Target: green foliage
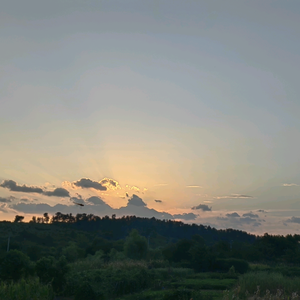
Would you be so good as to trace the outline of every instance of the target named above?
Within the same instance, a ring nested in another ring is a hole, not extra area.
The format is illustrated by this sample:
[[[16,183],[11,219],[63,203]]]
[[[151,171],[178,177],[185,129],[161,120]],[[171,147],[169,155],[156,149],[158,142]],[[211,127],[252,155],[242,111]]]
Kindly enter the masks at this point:
[[[37,261],[36,265],[35,266],[36,273],[40,279],[41,282],[46,284],[51,282],[55,276],[56,274],[55,261],[54,257],[48,256],[50,257],[44,257]]]
[[[216,270],[223,271],[227,272],[233,265],[234,267],[236,272],[243,274],[247,272],[249,268],[249,264],[247,261],[238,259],[231,258],[229,259],[216,259],[216,261],[214,267]]]
[[[88,282],[93,288],[97,295],[101,292],[108,297],[119,296],[140,291],[151,286],[153,279],[151,272],[147,269],[146,264],[143,264],[137,261],[127,261],[123,262],[117,262],[106,264],[101,269],[87,270],[78,272],[77,273],[73,267],[67,277],[66,292],[70,296],[82,282]]]
[[[74,300],[80,300],[84,299],[93,300],[97,300],[97,297],[95,292],[91,285],[87,282],[85,280],[77,289],[75,295]]]
[[[235,269],[236,268],[232,265],[229,270],[228,273],[232,275],[236,274]]]
[[[140,260],[141,259],[146,259],[148,250],[148,246],[147,241],[145,237],[140,236],[137,230],[132,230],[130,234],[127,238],[124,245],[124,250],[125,254],[128,258]]]
[[[215,279],[209,278],[205,279],[187,278],[180,282],[175,282],[171,285],[177,288],[182,287],[186,287],[192,289],[198,290],[203,289],[210,290],[208,289],[219,290],[223,290],[227,289],[231,287],[236,283],[236,279]]]
[[[71,242],[68,246],[62,249],[62,256],[63,254],[66,258],[68,262],[73,262],[77,260],[79,258],[80,254],[80,248],[76,246],[77,245],[73,242]]]
[[[174,290],[168,292],[164,295],[163,300],[190,300],[192,295],[192,291],[188,289],[182,288]]]
[[[28,299],[35,300],[53,300],[54,296],[51,286],[41,284],[37,278],[28,281],[22,280],[16,283],[10,282],[12,283],[6,283],[2,282],[0,285],[0,299],[3,300],[30,300]]]
[[[21,252],[17,250],[10,250],[6,255],[2,261],[0,267],[2,280],[12,280],[16,281],[25,276],[25,277],[29,275],[32,267],[32,264],[31,264],[28,256]]]
[[[277,289],[282,289],[286,294],[290,294],[294,292],[300,292],[300,277],[291,278],[283,275],[279,273],[269,272],[250,272],[243,275],[239,278],[238,284],[240,287],[239,292],[239,296],[243,298],[247,290],[250,294],[254,294],[257,290],[257,286],[259,286],[263,296],[266,292],[268,289],[272,294],[276,294]]]
[[[52,257],[44,257],[37,262],[36,265],[35,270],[36,268],[36,273],[39,277],[42,283],[52,283],[53,290],[58,293],[63,291],[64,290],[64,286],[66,282],[66,275],[69,270],[69,265],[68,267],[66,259],[63,255],[59,260],[56,260]]]

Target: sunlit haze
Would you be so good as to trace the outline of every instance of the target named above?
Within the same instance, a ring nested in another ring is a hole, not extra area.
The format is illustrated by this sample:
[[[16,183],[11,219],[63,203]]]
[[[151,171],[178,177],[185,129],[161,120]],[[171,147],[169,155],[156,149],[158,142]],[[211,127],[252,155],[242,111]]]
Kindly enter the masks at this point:
[[[97,215],[133,215],[177,220],[220,228],[234,228],[253,233],[299,233],[300,226],[300,173],[299,169],[300,137],[300,73],[300,2],[276,0],[179,1],[95,0],[12,1],[2,0],[0,12],[0,203],[0,220],[12,220],[16,214],[25,216],[26,221],[47,211],[51,215],[57,212],[90,213]],[[84,203],[83,208],[73,203]]]

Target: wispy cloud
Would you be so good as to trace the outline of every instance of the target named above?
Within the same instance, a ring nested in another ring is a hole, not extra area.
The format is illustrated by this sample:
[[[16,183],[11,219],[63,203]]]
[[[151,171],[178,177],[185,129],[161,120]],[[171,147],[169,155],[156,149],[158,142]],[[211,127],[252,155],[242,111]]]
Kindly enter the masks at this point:
[[[155,186],[167,186],[169,184],[167,183],[159,183],[157,184],[153,185]]]
[[[250,198],[254,198],[253,196],[241,194],[232,194],[230,195],[222,196],[212,197],[215,199],[237,199]]]
[[[258,215],[251,212],[248,213],[244,213],[243,216],[243,217],[258,218],[260,217]]]
[[[196,185],[187,185],[186,188],[202,188],[202,186]]]
[[[140,192],[140,188],[136,186],[125,185],[126,188],[133,191],[138,192]]]
[[[164,201],[160,200],[153,200],[158,203],[162,203]]]
[[[292,183],[285,183],[281,185],[285,187],[300,186],[298,184]]]

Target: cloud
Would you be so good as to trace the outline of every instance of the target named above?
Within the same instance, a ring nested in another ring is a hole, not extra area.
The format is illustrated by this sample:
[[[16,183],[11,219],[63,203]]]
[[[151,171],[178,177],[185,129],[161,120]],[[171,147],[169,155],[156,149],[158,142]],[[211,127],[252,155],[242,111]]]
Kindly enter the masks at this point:
[[[155,185],[153,186],[167,186],[169,184],[165,183],[160,183]]]
[[[99,183],[103,186],[104,186],[109,189],[115,190],[117,189],[121,189],[121,188],[118,182],[112,179],[108,178],[106,178],[102,179]]]
[[[126,197],[129,197],[129,195],[126,191]]]
[[[126,205],[142,206],[147,206],[147,205],[141,198],[134,194],[133,194],[131,198],[128,200],[128,204]]]
[[[286,220],[286,222],[293,223],[295,223],[300,224],[300,217],[293,217],[295,216],[291,217],[291,218]]]
[[[258,209],[260,210],[257,210],[257,212],[266,213],[268,212],[262,209]]]
[[[259,226],[262,224],[256,220],[256,219],[248,217],[242,217],[244,218],[240,218],[239,221],[242,224],[252,224],[254,226]]]
[[[158,203],[162,203],[164,201],[160,200],[153,200]]]
[[[186,188],[203,188],[201,186],[197,185],[187,185]]]
[[[258,218],[260,217],[256,214],[252,214],[254,213],[251,212],[243,214],[243,217]]]
[[[87,199],[86,200],[86,201],[94,204],[95,205],[107,205],[102,199],[96,196],[93,196]]]
[[[236,199],[251,198],[255,198],[252,196],[241,194],[232,194],[227,196],[223,196],[213,197],[216,199]]]
[[[29,186],[24,185],[22,186],[18,185],[15,181],[11,180],[4,180],[0,185],[0,187],[6,188],[10,190],[11,191],[17,192],[32,193],[37,193],[41,194],[43,193],[43,189],[39,187]]]
[[[234,212],[235,213],[227,214],[225,215],[228,217],[218,217],[216,218],[217,220],[225,222],[226,225],[224,226],[228,227],[233,226],[231,227],[239,228],[243,228],[243,225],[251,225],[255,227],[257,227],[261,225],[261,223],[258,221],[264,221],[265,220],[257,220],[256,218],[246,217],[240,217],[238,213]]]
[[[226,214],[227,217],[232,218],[240,217],[240,215],[238,213],[234,212],[232,213],[230,213]]]
[[[74,202],[77,203],[81,204],[85,204],[85,202],[79,194],[80,197],[72,197],[71,196],[70,201],[74,203]]]
[[[140,192],[140,188],[139,188],[135,186],[126,185],[125,187],[130,190],[132,190],[136,192]]]
[[[196,219],[198,215],[197,215],[193,213],[185,213],[181,214],[176,214],[172,216],[176,219],[188,220],[192,220]]]
[[[4,203],[8,203],[12,201],[10,198],[10,197],[5,198],[1,197],[0,198],[0,202]]]
[[[70,197],[69,191],[63,188],[56,188],[55,190],[51,191],[46,191],[42,193],[47,196],[64,197]]]
[[[209,206],[204,204],[200,204],[197,206],[192,207],[192,210],[197,210],[199,209],[203,211],[212,211],[212,207],[207,207]]]
[[[298,184],[292,183],[284,183],[282,186],[286,187],[299,186]]]
[[[102,185],[102,184],[96,181],[92,181],[92,180],[87,178],[83,178],[75,182],[74,183],[75,186],[83,188],[92,188],[98,190],[104,191],[107,190],[107,187]]]

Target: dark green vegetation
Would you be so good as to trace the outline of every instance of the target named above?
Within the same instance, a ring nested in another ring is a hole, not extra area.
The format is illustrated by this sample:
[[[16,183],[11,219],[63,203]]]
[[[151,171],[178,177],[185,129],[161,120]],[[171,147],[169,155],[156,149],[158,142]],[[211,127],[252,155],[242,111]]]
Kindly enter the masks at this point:
[[[130,300],[157,299],[165,300],[172,299],[215,300],[228,297],[233,293],[240,298],[257,293],[257,285],[265,293],[267,289],[272,293],[277,293],[277,289],[283,289],[282,293],[290,294],[300,288],[300,235],[276,236],[266,235],[259,237],[234,229],[219,230],[203,225],[189,225],[179,222],[132,217],[125,217],[118,219],[114,216],[101,218],[93,215],[79,214],[75,216],[58,213],[51,218],[45,213],[43,217],[33,218],[31,222],[23,223],[21,217],[17,216],[14,222],[0,221],[0,299],[52,299],[59,296],[65,299],[118,299]],[[231,291],[224,294],[224,290]]]

